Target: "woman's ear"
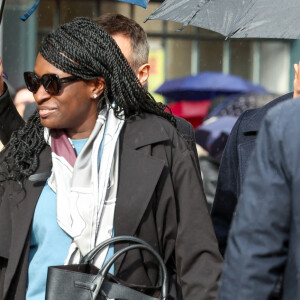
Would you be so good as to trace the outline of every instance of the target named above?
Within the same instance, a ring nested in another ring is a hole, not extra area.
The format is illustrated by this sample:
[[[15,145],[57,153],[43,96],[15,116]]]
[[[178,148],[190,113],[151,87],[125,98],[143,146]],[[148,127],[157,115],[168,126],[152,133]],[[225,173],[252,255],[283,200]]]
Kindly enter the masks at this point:
[[[91,98],[94,99],[98,99],[102,94],[106,86],[106,84],[104,78],[100,77],[101,78],[97,78],[90,81],[91,85]]]

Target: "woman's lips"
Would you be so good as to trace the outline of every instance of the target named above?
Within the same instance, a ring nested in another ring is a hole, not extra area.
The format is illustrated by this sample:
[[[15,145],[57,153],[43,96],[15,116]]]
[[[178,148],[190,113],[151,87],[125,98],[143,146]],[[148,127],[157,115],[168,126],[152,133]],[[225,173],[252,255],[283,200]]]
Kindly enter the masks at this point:
[[[47,117],[53,113],[53,111],[54,113],[56,109],[54,108],[48,108],[44,107],[46,108],[38,108],[40,117],[43,118]]]

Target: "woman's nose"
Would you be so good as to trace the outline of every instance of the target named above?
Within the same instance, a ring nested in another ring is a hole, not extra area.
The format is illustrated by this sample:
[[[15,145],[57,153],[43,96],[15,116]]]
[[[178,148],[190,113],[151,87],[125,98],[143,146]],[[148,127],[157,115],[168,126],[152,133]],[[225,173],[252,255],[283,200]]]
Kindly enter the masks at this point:
[[[37,91],[34,95],[35,101],[38,103],[36,104],[40,104],[42,103],[52,97],[51,96],[48,92],[47,93],[43,85],[40,85],[39,89]]]

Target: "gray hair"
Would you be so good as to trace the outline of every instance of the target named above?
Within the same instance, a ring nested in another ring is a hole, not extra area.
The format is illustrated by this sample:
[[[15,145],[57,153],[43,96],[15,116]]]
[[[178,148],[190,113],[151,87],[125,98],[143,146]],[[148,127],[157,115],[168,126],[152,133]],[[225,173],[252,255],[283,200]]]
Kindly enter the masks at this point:
[[[132,53],[129,62],[135,72],[141,65],[148,63],[149,51],[149,45],[146,32],[143,29],[138,23],[133,20],[126,17],[120,14],[107,13],[94,20],[95,22],[100,25],[111,35],[121,34],[129,38],[131,42],[131,47]]]

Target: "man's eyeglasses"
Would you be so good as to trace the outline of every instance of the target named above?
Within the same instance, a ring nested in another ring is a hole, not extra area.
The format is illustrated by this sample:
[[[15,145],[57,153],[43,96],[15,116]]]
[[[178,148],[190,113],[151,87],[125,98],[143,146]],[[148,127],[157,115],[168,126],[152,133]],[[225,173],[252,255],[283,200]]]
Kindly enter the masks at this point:
[[[62,84],[66,83],[71,82],[82,80],[82,78],[75,76],[71,76],[63,78],[59,78],[58,75],[54,74],[45,74],[40,78],[33,72],[24,72],[24,77],[26,85],[29,91],[33,93],[37,92],[41,84],[42,84],[46,92],[52,95],[56,95],[60,92]]]

